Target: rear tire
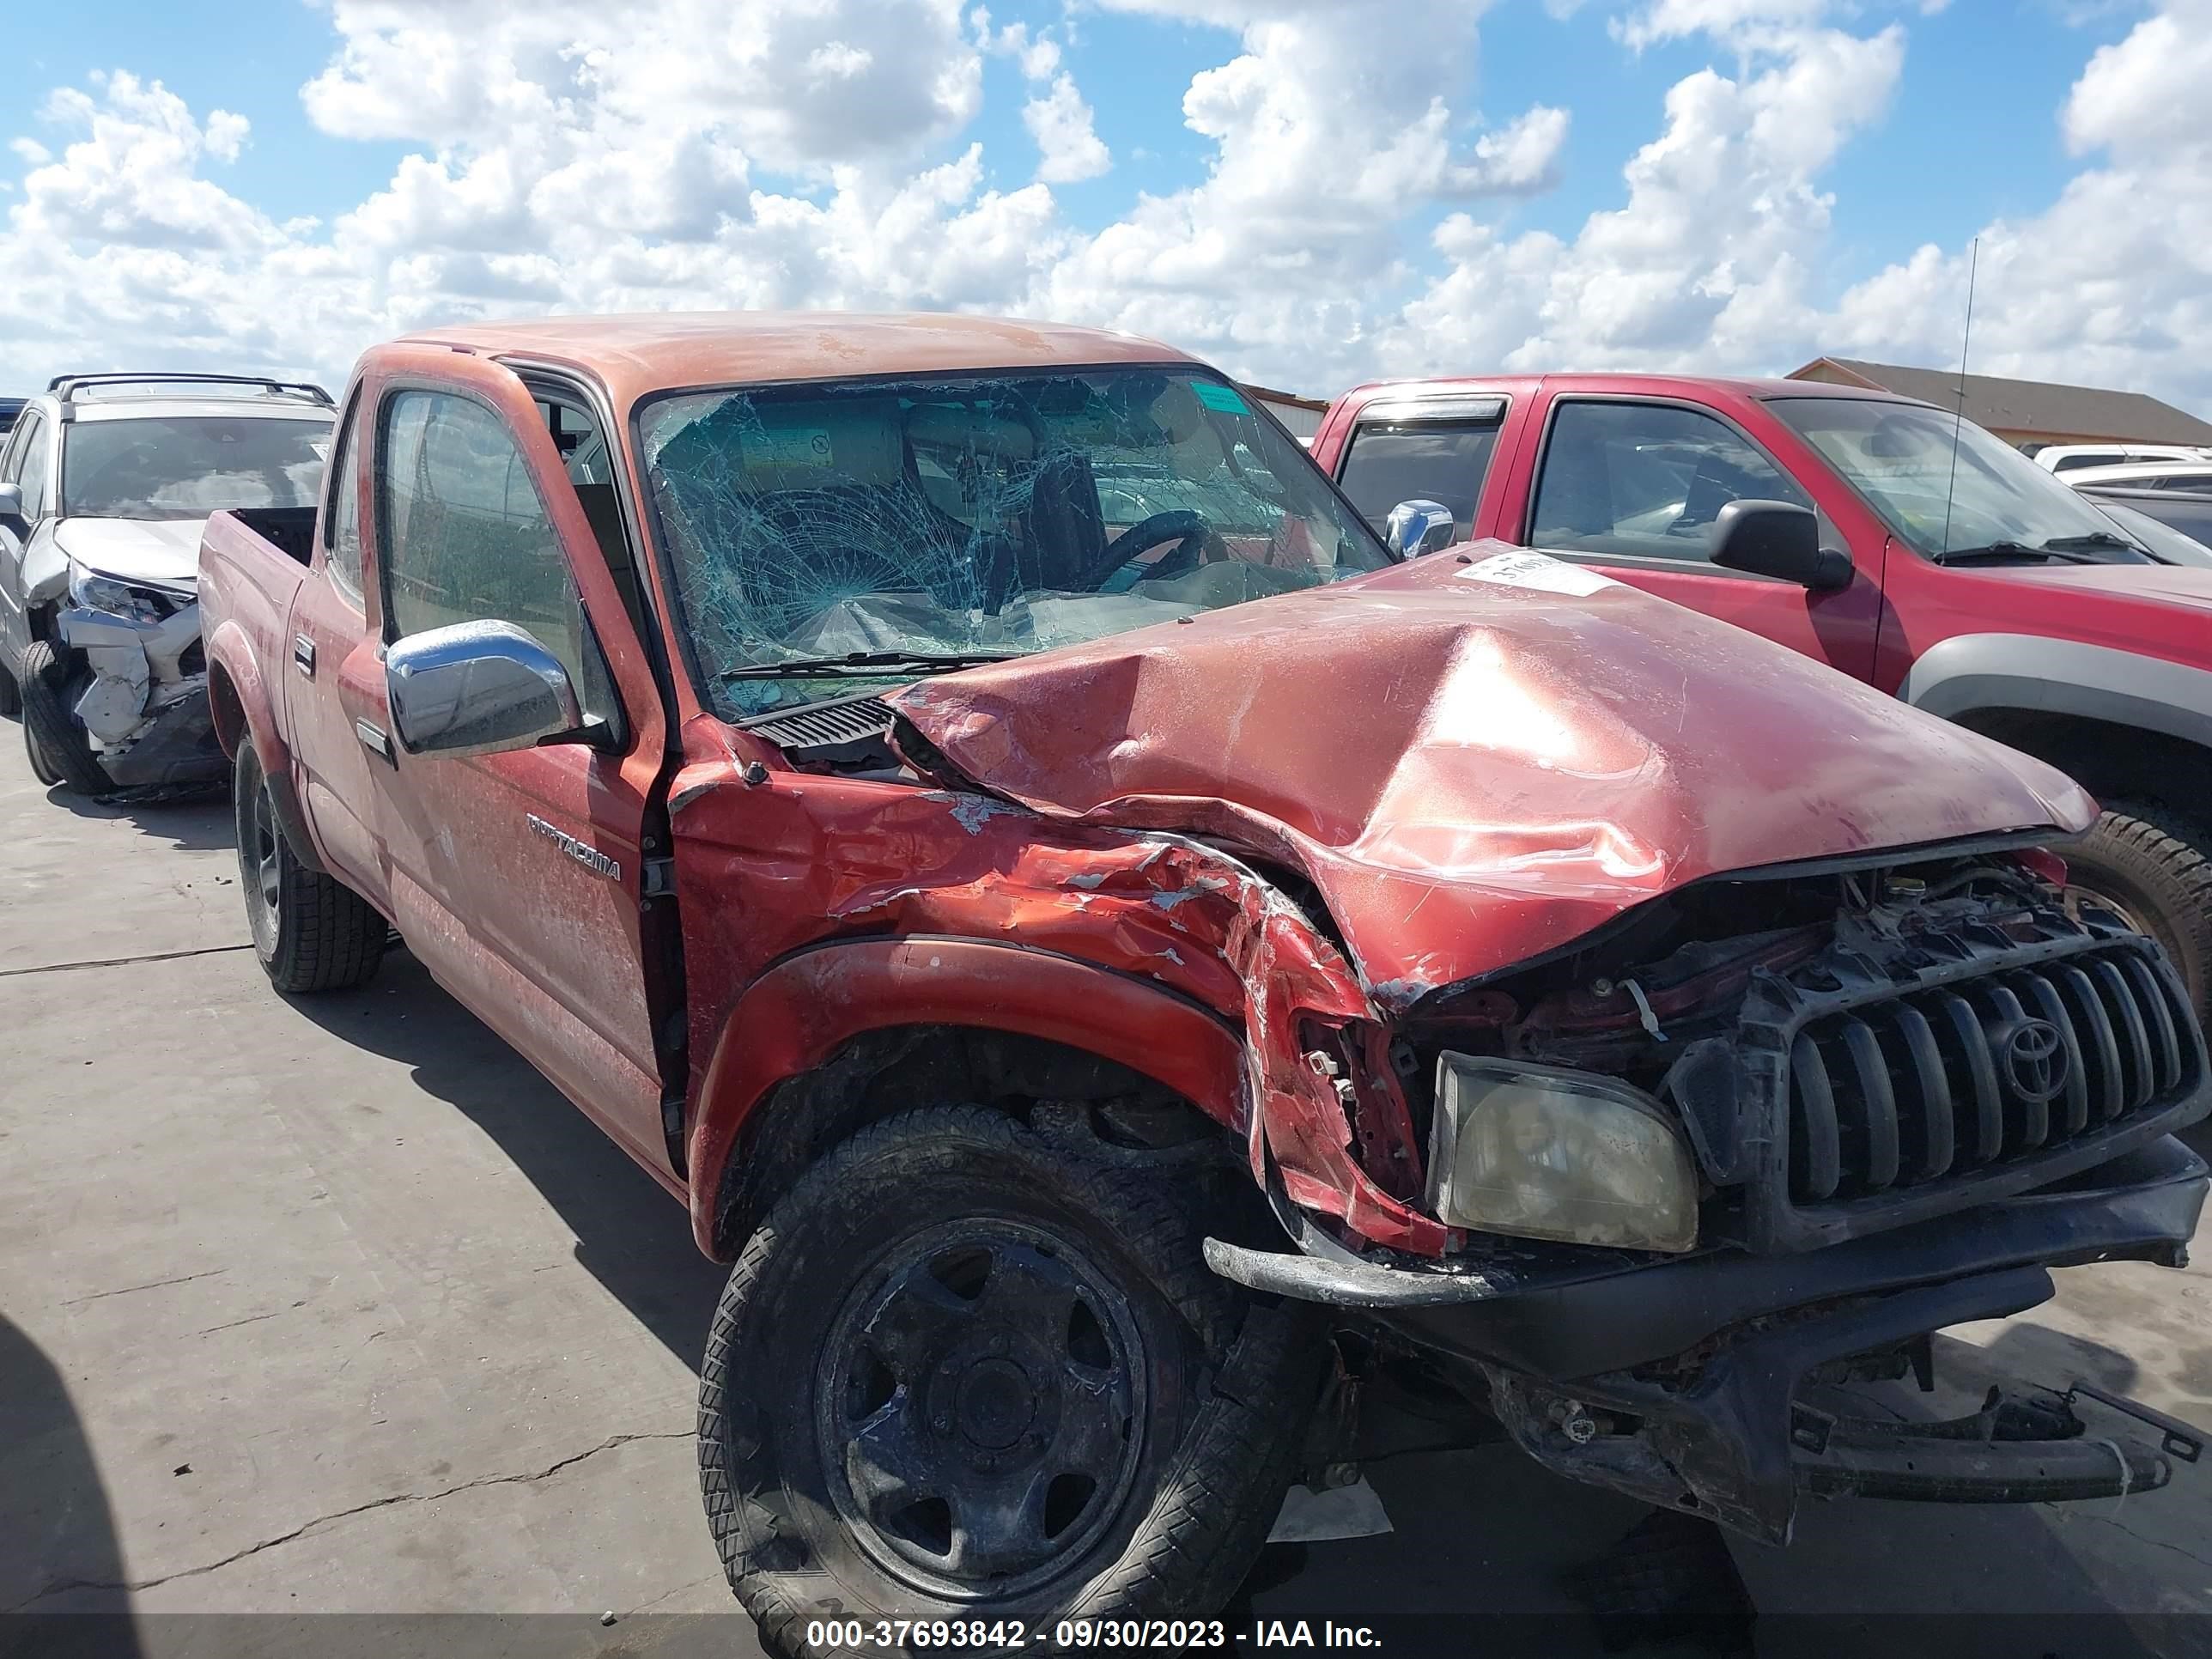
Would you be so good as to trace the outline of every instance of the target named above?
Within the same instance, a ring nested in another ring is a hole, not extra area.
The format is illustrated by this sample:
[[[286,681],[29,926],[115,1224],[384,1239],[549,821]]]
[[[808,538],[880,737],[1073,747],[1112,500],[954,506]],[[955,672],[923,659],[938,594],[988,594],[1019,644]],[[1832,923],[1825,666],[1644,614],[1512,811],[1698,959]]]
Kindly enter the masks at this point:
[[[240,880],[257,957],[276,989],[286,994],[307,994],[355,988],[374,975],[389,929],[383,915],[333,877],[309,870],[299,861],[287,838],[251,738],[240,740],[234,767],[233,792]]]
[[[824,1157],[778,1202],[746,1244],[724,1291],[702,1369],[699,1451],[703,1502],[731,1585],[777,1659],[827,1659],[850,1652],[836,1621],[915,1618],[978,1626],[1020,1620],[1036,1646],[1058,1619],[1212,1618],[1252,1567],[1291,1480],[1318,1390],[1323,1346],[1303,1315],[1259,1303],[1206,1269],[1194,1212],[1159,1170],[1134,1170],[1081,1143],[976,1106],[919,1109],[868,1127]]]
[[[20,686],[15,676],[3,664],[0,664],[0,717],[15,718],[20,715],[21,706]]]
[[[2155,803],[2115,800],[2084,839],[2065,851],[2069,892],[2100,899],[2159,941],[2179,971],[2201,1018],[2212,1024],[2212,836],[2202,826]]]
[[[19,692],[26,750],[34,774],[43,784],[59,784],[75,793],[94,796],[109,793],[114,787],[93,750],[90,737],[66,702],[64,686],[66,665],[49,641],[33,641],[24,655]]]

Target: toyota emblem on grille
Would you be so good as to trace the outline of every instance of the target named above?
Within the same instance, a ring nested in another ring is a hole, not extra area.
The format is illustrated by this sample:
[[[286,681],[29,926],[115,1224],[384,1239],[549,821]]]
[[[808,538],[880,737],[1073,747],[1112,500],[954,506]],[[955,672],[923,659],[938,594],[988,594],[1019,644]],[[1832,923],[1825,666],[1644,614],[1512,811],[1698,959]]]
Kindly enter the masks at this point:
[[[2030,1018],[2012,1024],[1997,1046],[2001,1065],[2013,1090],[2027,1102],[2046,1103],[2063,1089],[2068,1079],[2069,1062],[2058,1029],[2048,1021]]]

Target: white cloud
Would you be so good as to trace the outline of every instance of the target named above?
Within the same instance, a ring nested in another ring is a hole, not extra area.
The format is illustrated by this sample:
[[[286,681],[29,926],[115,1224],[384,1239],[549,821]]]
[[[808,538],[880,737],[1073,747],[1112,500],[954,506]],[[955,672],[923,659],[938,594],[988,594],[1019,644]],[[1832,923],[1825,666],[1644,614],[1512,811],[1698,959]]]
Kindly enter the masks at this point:
[[[1048,94],[1030,100],[1023,109],[1023,122],[1036,142],[1042,156],[1036,177],[1046,183],[1075,182],[1098,176],[1110,169],[1110,154],[1094,131],[1092,109],[1082,100],[1073,77],[1063,71],[1054,77]]]
[[[1423,9],[1414,51],[1398,0],[1096,0],[1042,27],[945,0],[612,0],[591,8],[522,9],[505,0],[332,0],[331,60],[300,91],[308,118],[334,137],[398,142],[409,151],[383,187],[315,219],[276,222],[220,180],[255,137],[240,115],[191,110],[159,82],[121,72],[52,94],[37,134],[9,135],[20,173],[0,235],[0,368],[12,384],[70,368],[143,361],[338,374],[364,343],[441,319],[543,311],[702,306],[975,307],[1091,322],[1165,337],[1260,380],[1327,392],[1369,373],[1595,366],[1774,371],[1820,350],[1933,362],[1954,356],[1971,230],[1844,286],[1830,234],[1833,163],[1894,100],[1920,0],[1626,0],[1610,20],[1620,52],[1704,45],[1714,60],[1668,88],[1658,131],[1604,179],[1577,181],[1611,202],[1561,235],[1516,228],[1513,204],[1561,178],[1571,115],[1548,106],[1477,113],[1482,2]],[[2212,145],[2198,90],[2212,82],[2212,0],[2171,0],[2090,58],[2056,121],[2081,170],[2040,213],[1983,226],[1975,364],[2134,386],[2212,404]],[[1163,129],[1179,118],[1206,158],[1200,173],[1167,194],[1139,192],[1108,223],[1069,223],[1054,187],[1106,173],[1077,26],[1106,10],[1212,27],[1220,56],[1180,88],[1116,86]],[[1036,163],[975,142],[988,58],[1013,66]]]
[[[1664,129],[1624,167],[1625,205],[1590,215],[1571,241],[1535,233],[1507,240],[1465,215],[1447,221],[1436,240],[1451,270],[1410,304],[1383,343],[1387,365],[1405,373],[1425,364],[1493,364],[1504,368],[1768,367],[1795,349],[1808,316],[1804,252],[1820,245],[1832,205],[1814,182],[1855,129],[1880,115],[1902,70],[1903,33],[1893,26],[1869,39],[1820,28],[1775,35],[1735,79],[1708,68],[1682,79],[1668,94]],[[1734,27],[1746,8],[1724,5]]]

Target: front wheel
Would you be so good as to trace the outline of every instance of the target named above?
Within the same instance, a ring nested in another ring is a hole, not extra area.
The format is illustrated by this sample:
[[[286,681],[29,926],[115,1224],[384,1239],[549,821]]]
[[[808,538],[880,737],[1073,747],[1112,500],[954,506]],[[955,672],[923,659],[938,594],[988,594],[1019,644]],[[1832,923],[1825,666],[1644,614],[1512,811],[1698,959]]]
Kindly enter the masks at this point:
[[[46,785],[60,784],[72,792],[89,795],[106,794],[113,786],[92,747],[91,738],[68,703],[65,689],[67,663],[47,640],[33,641],[24,654],[18,689],[27,755],[35,777]]]
[[[2094,899],[2135,927],[2157,939],[2180,975],[2203,1020],[2212,1025],[2212,836],[2197,824],[2151,802],[2115,801],[2081,842],[2065,850],[2069,900]]]
[[[1176,1203],[1173,1184],[1119,1167],[1097,1149],[976,1107],[917,1110],[865,1130],[822,1160],[772,1209],[737,1261],[715,1317],[702,1373],[699,1454],[706,1511],[732,1587],[781,1659],[847,1654],[855,1621],[943,1620],[980,1631],[1022,1624],[1035,1644],[1060,1619],[1206,1618],[1228,1598],[1255,1559],[1290,1481],[1317,1389],[1320,1350],[1303,1320],[1255,1303],[1205,1268],[1192,1205]]]
[[[300,862],[289,842],[252,742],[246,738],[237,749],[233,774],[235,830],[240,880],[256,955],[277,991],[297,994],[353,988],[367,981],[378,968],[388,929],[381,915],[335,878],[309,870]]]

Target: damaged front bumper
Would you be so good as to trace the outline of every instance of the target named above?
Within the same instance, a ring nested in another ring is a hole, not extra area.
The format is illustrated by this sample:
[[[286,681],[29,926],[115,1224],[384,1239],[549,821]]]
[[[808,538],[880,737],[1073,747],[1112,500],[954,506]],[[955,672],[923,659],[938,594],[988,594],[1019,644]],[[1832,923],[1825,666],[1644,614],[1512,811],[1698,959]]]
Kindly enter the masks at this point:
[[[2166,1449],[2085,1436],[2069,1398],[2039,1393],[1993,1399],[1975,1416],[1943,1424],[1879,1424],[1820,1409],[1809,1397],[1841,1360],[1899,1349],[1945,1326],[2017,1314],[2052,1295],[2050,1269],[2101,1261],[2138,1260],[2180,1266],[2208,1192],[2208,1166],[2169,1137],[2055,1187],[1796,1255],[1761,1256],[1727,1248],[1674,1260],[1508,1242],[1444,1262],[1355,1258],[1312,1227],[1294,1228],[1304,1255],[1266,1253],[1208,1239],[1206,1258],[1217,1273],[1255,1290],[1362,1312],[1430,1352],[1480,1375],[1498,1420],[1523,1449],[1556,1472],[1715,1520],[1766,1542],[1787,1541],[1799,1492],[2012,1503],[2111,1495],[2164,1485],[2175,1454],[2194,1461],[2185,1427],[2157,1419]]]
[[[99,753],[101,766],[116,786],[135,787],[183,783],[221,777],[228,766],[213,728],[200,650],[198,606],[187,604],[156,623],[81,607],[64,610],[57,621],[60,640],[83,658],[91,677],[72,705]]]

